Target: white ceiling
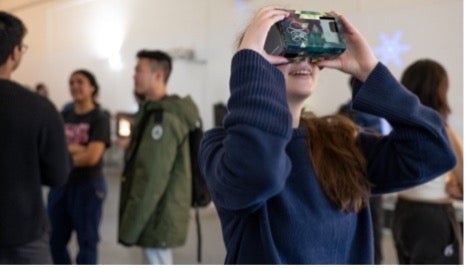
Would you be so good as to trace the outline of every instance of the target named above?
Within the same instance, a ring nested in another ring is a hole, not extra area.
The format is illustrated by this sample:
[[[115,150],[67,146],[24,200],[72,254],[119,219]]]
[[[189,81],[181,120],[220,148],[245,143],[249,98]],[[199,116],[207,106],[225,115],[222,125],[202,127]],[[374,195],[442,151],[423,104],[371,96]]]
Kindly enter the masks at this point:
[[[79,0],[0,0],[0,9],[5,10],[10,12],[14,12],[18,11],[49,2],[58,1],[81,1]],[[380,10],[384,8],[394,8],[395,2],[392,0],[354,0],[356,4],[360,9],[368,11],[369,10]],[[434,3],[438,3],[442,4],[443,0],[412,0],[408,1],[397,1],[397,8],[410,7],[429,4]],[[243,0],[251,3],[256,0]],[[228,1],[226,0],[214,0],[217,1]],[[169,0],[172,1],[178,1],[176,0]],[[284,3],[288,2],[284,0]]]

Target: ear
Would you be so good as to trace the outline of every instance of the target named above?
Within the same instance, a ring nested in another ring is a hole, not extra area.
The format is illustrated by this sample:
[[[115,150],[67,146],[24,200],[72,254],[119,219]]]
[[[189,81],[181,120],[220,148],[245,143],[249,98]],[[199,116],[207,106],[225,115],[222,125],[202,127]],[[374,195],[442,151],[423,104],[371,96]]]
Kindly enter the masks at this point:
[[[15,46],[9,57],[13,62],[18,62],[21,57],[21,50],[19,45]]]
[[[164,82],[164,78],[165,76],[163,71],[161,70],[159,70],[155,72],[154,76],[156,81],[159,82]]]
[[[20,49],[19,46],[15,46],[14,48],[8,57],[6,63],[5,63],[11,71],[17,70],[16,69],[19,65],[21,60],[22,54]]]

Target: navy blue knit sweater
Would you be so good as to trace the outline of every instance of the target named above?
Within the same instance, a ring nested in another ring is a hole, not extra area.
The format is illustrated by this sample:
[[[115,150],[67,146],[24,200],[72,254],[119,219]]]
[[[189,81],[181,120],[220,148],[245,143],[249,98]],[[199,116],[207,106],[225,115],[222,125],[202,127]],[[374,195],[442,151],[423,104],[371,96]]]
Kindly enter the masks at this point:
[[[201,168],[207,179],[208,185],[221,220],[224,241],[227,250],[226,263],[249,264],[285,263],[292,264],[368,264],[373,263],[372,234],[369,208],[364,209],[358,213],[343,213],[327,199],[318,182],[309,156],[306,130],[302,128],[293,129],[287,103],[284,78],[281,72],[255,52],[243,49],[235,55],[232,61],[230,86],[231,94],[228,104],[229,112],[224,121],[224,127],[211,130],[204,137],[200,152]],[[368,179],[374,184],[373,193],[389,193],[426,182],[454,166],[455,159],[449,145],[442,121],[436,112],[420,104],[417,98],[402,87],[382,64],[378,64],[365,83],[354,82],[353,97],[353,108],[385,118],[390,122],[394,129],[390,135],[378,138],[361,134],[359,138],[359,144],[368,162]]]

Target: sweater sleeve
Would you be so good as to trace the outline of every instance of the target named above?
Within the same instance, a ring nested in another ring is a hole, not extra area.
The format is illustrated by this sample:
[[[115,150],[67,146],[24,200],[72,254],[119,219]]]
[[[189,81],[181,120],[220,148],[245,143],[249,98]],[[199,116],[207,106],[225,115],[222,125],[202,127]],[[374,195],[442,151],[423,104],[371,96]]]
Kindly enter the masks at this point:
[[[284,186],[287,177],[291,169],[291,163],[286,154],[286,146],[292,136],[292,123],[286,99],[285,82],[282,73],[256,52],[249,50],[242,50],[236,54],[232,60],[230,84],[231,95],[228,104],[228,111],[224,123],[224,128],[210,131],[205,134],[200,149],[200,167],[205,176],[214,201],[218,207],[229,210],[251,210],[279,192]]]
[[[360,135],[359,142],[368,163],[368,178],[374,184],[373,193],[385,193],[397,191],[424,183],[451,169],[455,164],[456,160],[451,148],[444,128],[444,124],[438,113],[432,109],[421,104],[417,96],[408,91],[392,76],[385,66],[379,63],[364,85],[358,81],[353,82],[353,108],[382,117],[389,121],[394,130],[389,135],[378,138],[366,135]]]

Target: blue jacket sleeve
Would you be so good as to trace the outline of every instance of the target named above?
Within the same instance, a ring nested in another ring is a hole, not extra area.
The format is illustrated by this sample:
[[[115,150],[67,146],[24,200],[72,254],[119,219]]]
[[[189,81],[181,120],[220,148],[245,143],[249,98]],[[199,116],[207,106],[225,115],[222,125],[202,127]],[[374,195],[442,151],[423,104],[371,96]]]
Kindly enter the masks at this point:
[[[451,169],[456,163],[442,120],[437,112],[432,109],[421,104],[417,96],[405,89],[390,73],[380,62],[364,84],[356,80],[353,84],[353,108],[365,112],[382,117],[389,121],[394,130],[388,136],[376,137],[362,134],[359,138],[359,143],[368,162],[368,176],[374,187],[371,192],[378,194],[398,191],[424,183]]]
[[[285,82],[282,74],[277,69],[258,54],[250,50],[242,50],[236,54],[232,60],[230,86],[231,95],[228,104],[228,113],[224,121],[224,128],[208,131],[203,139],[200,150],[200,167],[205,176],[214,201],[218,207],[229,210],[251,210],[279,192],[284,187],[286,179],[291,169],[291,164],[285,149],[292,135],[292,123],[286,99]]]

